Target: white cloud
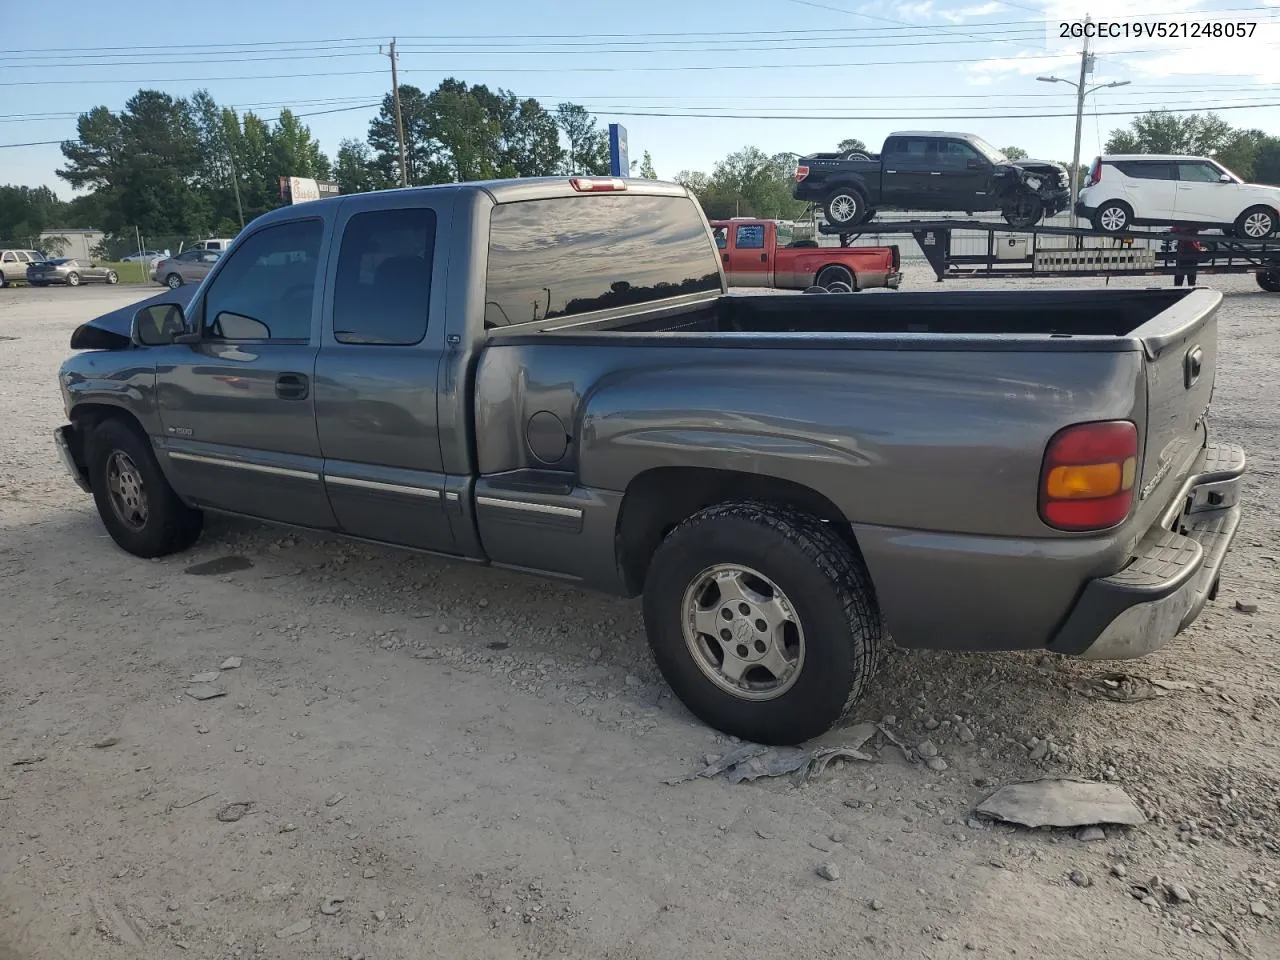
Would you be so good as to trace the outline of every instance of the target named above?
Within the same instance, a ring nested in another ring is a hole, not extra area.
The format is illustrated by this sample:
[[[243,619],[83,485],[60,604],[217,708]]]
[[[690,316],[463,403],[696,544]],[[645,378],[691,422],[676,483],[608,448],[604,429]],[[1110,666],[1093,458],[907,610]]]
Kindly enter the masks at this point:
[[[1267,12],[1240,13],[1237,6],[1208,5],[1204,0],[1111,0],[1099,11],[1094,0],[1052,0],[1046,8],[1046,46],[1043,54],[1030,53],[984,60],[969,67],[970,79],[975,85],[988,86],[1003,76],[1036,76],[1079,66],[1080,39],[1059,39],[1052,25],[1060,21],[1080,21],[1088,14],[1095,22],[1153,24],[1160,22],[1255,21],[1259,25],[1251,38],[1140,37],[1093,38],[1089,49],[1098,56],[1094,79],[1100,82],[1115,78],[1149,83],[1176,77],[1226,77],[1255,79],[1263,83],[1280,83],[1280,16]],[[1265,0],[1271,6],[1280,7],[1280,0]]]
[[[941,10],[938,14],[941,19],[953,24],[959,24],[971,19],[990,16],[1008,9],[998,2],[988,2],[982,4],[951,10]],[[1280,4],[1280,0],[1275,1]]]

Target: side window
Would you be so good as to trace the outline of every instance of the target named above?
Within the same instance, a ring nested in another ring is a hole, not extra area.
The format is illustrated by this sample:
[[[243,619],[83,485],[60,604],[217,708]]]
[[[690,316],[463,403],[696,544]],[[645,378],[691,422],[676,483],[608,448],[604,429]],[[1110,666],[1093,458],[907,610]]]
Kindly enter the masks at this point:
[[[794,232],[790,224],[779,223],[776,228],[776,242],[778,247],[789,247],[794,241]]]
[[[736,229],[735,244],[738,249],[764,249],[765,243],[765,227],[759,223],[749,225],[739,225]]]
[[[1115,164],[1126,176],[1138,179],[1159,180],[1175,180],[1173,164],[1160,161],[1127,161]]]
[[[899,153],[908,155],[914,158],[923,158],[930,152],[929,147],[930,142],[926,139],[922,138],[903,138],[899,141],[900,145]]]
[[[0,262],[9,263],[16,262],[16,257],[14,253],[6,250],[0,258]]]
[[[427,207],[376,211],[352,215],[345,228],[338,261],[333,310],[333,328],[336,341],[348,344],[385,345],[412,345],[421,342],[427,330],[437,214]]]
[[[25,252],[21,251],[17,251],[15,255],[19,263],[27,263],[31,262],[30,258]]]
[[[313,301],[316,290],[322,223],[314,218],[268,227],[253,234],[232,254],[226,267],[218,273],[205,298],[204,311],[204,335],[213,339],[236,340],[310,340]]]
[[[718,248],[722,250],[727,249],[727,234],[724,227],[716,227],[713,232],[715,243]]]
[[[1212,164],[1201,162],[1180,162],[1176,164],[1178,172],[1178,179],[1183,181],[1202,182],[1217,182],[1222,173]]]

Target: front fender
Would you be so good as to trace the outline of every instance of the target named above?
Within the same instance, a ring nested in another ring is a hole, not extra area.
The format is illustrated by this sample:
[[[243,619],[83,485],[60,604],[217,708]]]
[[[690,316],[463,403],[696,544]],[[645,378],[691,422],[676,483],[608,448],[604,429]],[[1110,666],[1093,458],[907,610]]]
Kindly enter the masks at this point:
[[[116,408],[132,416],[151,437],[162,432],[156,399],[156,373],[154,363],[149,361],[144,350],[104,351],[77,355],[64,363],[59,373],[59,380],[67,416],[75,421],[78,412],[103,407]]]

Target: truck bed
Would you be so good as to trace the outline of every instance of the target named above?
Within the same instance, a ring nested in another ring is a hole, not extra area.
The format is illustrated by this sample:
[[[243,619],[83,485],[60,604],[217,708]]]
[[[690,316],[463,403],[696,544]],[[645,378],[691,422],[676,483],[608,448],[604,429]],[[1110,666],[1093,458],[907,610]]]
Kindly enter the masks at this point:
[[[1081,289],[1032,291],[971,291],[928,293],[901,293],[894,296],[812,295],[725,295],[709,306],[640,317],[632,316],[561,328],[559,334],[622,333],[901,334],[934,350],[942,344],[935,338],[986,335],[971,345],[991,350],[996,345],[985,336],[995,335],[1022,340],[1033,338],[1043,348],[1050,348],[1053,342],[1080,337],[1155,339],[1160,342],[1199,316],[1215,295],[1204,291],[1205,300],[1184,301],[1198,292],[1189,289],[1105,290]],[[1069,349],[1080,349],[1080,341],[1073,342]],[[842,346],[849,338],[839,337]]]

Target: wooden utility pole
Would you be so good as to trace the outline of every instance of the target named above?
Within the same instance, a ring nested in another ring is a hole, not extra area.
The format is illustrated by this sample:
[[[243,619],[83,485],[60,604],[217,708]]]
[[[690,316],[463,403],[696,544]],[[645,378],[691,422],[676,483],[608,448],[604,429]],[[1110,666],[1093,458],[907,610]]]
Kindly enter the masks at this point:
[[[1089,38],[1087,28],[1083,40],[1079,78],[1077,86],[1077,101],[1071,175],[1070,216],[1073,226],[1076,218],[1075,206],[1078,199],[1080,187],[1079,178],[1080,155],[1084,105],[1086,92],[1086,81],[1091,66],[1089,48]],[[1092,22],[1087,15],[1085,21],[1086,27]]]
[[[383,51],[380,46],[380,52],[389,57],[391,65],[392,88],[395,120],[399,154],[400,184],[403,188],[408,186],[406,153],[397,70],[398,62],[396,47],[396,41],[394,37],[390,42],[388,51]]]

